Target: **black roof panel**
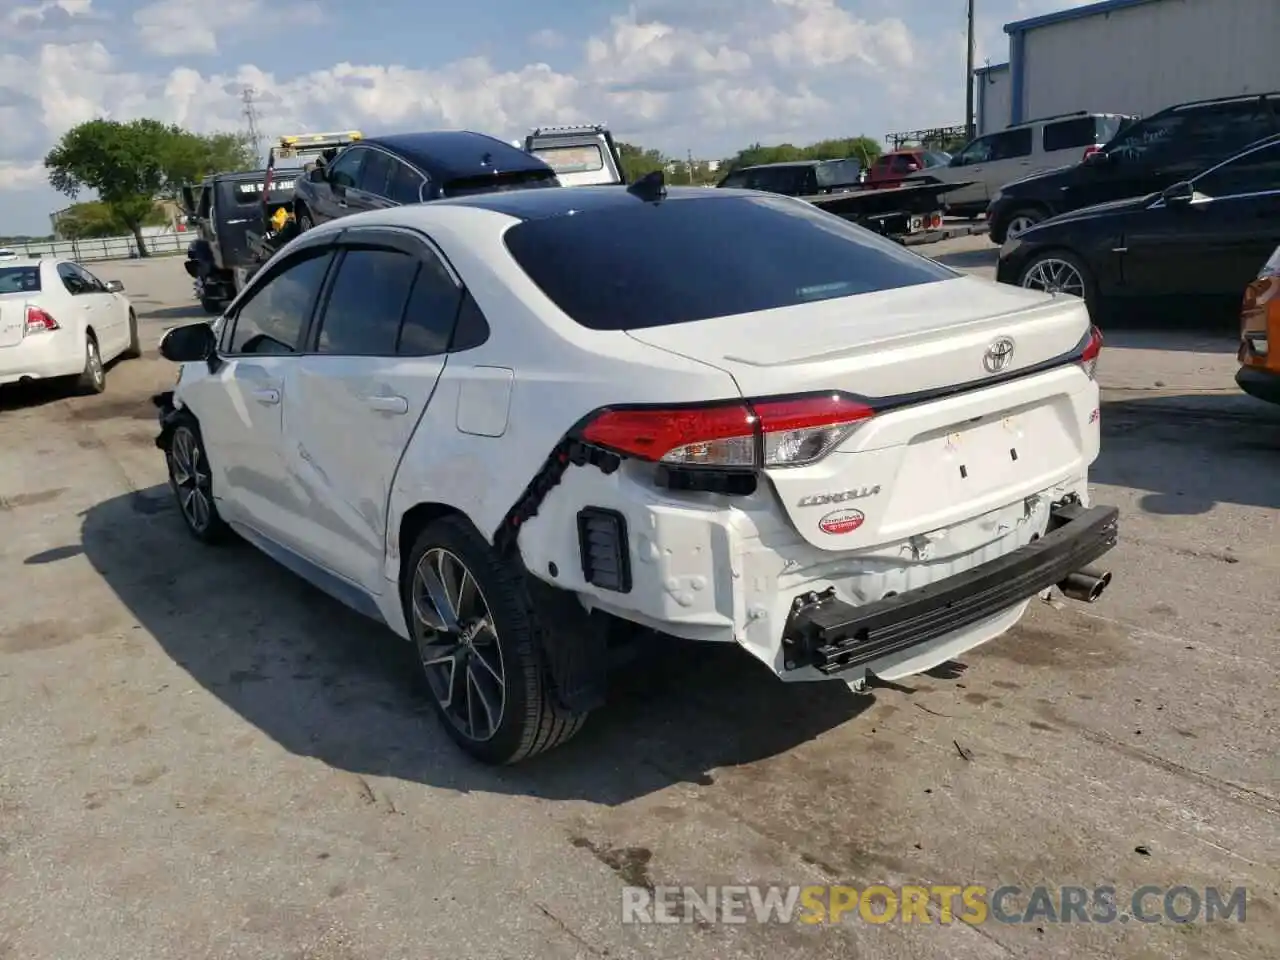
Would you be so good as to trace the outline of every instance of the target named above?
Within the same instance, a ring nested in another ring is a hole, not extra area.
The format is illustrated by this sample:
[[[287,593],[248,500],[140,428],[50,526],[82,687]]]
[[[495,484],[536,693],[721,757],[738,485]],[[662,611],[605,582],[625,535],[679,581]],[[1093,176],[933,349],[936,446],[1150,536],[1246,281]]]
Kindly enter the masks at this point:
[[[523,220],[542,220],[560,216],[626,207],[646,202],[623,186],[602,185],[572,187],[550,190],[526,190],[484,194],[434,201],[431,206],[465,206],[492,211]],[[699,187],[669,187],[667,196],[661,202],[665,203],[698,200],[720,200],[738,197],[759,197],[760,193],[753,191]]]
[[[487,173],[538,172],[552,172],[552,168],[542,160],[504,141],[491,136],[470,131],[433,131],[416,133],[404,133],[363,139],[362,143],[380,146],[403,158],[434,179],[453,180],[481,176]]]

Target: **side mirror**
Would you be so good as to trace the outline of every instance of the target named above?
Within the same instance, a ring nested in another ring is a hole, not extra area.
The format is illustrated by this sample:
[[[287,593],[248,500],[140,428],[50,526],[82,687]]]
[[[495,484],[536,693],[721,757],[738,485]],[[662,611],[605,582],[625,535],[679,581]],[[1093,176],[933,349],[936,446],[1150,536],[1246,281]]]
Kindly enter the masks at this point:
[[[214,354],[216,341],[212,326],[207,321],[199,321],[168,330],[163,336],[159,345],[159,352],[162,357],[176,363],[196,362],[206,360]]]
[[[1189,182],[1184,181],[1173,184],[1160,193],[1167,206],[1185,206],[1193,200],[1195,195],[1195,187]]]
[[[1088,155],[1083,161],[1086,166],[1096,168],[1104,167],[1110,164],[1111,160],[1111,155],[1103,151],[1098,151]]]
[[[112,293],[124,292],[124,284],[118,280],[110,280],[105,283],[106,291]]]
[[[323,182],[326,178],[326,168],[322,166],[317,165],[310,170],[307,175],[309,181],[314,182]]]

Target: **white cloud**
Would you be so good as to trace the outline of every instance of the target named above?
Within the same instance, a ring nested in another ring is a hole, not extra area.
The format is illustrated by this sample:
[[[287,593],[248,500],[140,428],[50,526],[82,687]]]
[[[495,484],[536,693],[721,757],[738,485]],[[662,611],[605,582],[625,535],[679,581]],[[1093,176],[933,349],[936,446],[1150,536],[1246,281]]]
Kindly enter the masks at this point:
[[[20,164],[0,161],[0,190],[21,190],[30,189],[43,185],[47,178],[47,172],[41,162]]]
[[[93,0],[44,0],[33,4],[16,6],[7,13],[6,20],[11,24],[38,23],[43,22],[49,13],[58,10],[71,17],[91,15]]]
[[[482,56],[429,67],[354,60],[292,74],[250,64],[198,70],[189,58],[215,53],[227,32],[260,30],[266,18],[308,8],[317,17],[321,6],[304,0],[154,0],[133,15],[137,36],[151,51],[189,59],[162,72],[128,49],[133,36],[97,31],[83,42],[8,43],[0,30],[0,160],[9,163],[0,188],[25,189],[40,181],[31,167],[68,128],[99,115],[124,120],[146,116],[205,132],[243,128],[241,92],[246,85],[257,90],[261,129],[268,136],[312,130],[358,128],[371,135],[392,130],[464,127],[515,138],[533,125],[609,121],[618,137],[676,153],[724,154],[752,142],[802,141],[864,133],[878,137],[892,131],[959,121],[963,111],[963,28],[951,22],[928,37],[913,35],[901,18],[911,11],[937,9],[921,0],[867,3],[858,16],[833,0],[739,0],[728,14],[711,16],[686,0],[649,0],[647,15],[634,8],[575,45],[547,30],[528,38],[553,64],[500,65]],[[89,0],[56,0],[62,12],[91,12]],[[702,0],[711,9],[721,0]]]
[[[268,3],[262,0],[156,0],[134,12],[132,19],[142,43],[149,52],[162,56],[213,55],[219,53],[218,34],[227,30],[241,28],[265,29],[286,24],[302,26],[319,22],[322,16],[319,7],[312,3]]]

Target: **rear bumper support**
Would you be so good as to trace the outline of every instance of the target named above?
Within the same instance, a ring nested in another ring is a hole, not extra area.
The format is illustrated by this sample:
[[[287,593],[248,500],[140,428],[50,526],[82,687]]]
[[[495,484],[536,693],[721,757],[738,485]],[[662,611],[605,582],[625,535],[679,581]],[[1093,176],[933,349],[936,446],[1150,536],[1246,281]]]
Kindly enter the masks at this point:
[[[783,634],[788,669],[811,666],[828,675],[837,675],[922,644],[990,617],[1057,585],[1110,550],[1118,540],[1118,509],[1104,506],[1084,508],[1075,502],[1057,505],[1050,517],[1049,531],[1044,536],[1004,556],[966,572],[911,591],[859,606],[850,605],[831,594],[798,597]]]

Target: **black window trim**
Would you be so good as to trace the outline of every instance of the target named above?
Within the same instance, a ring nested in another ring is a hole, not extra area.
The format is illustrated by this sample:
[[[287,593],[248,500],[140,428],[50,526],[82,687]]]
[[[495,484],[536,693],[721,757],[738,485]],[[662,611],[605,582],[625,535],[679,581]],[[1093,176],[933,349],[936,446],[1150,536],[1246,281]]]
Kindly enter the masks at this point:
[[[302,356],[301,346],[307,342],[306,337],[314,319],[316,307],[330,282],[334,267],[335,257],[334,241],[345,231],[340,231],[336,234],[318,237],[305,241],[290,251],[288,255],[253,277],[252,281],[241,293],[226,313],[223,328],[220,332],[216,353],[220,359],[259,358],[266,356]],[[287,270],[308,258],[318,249],[329,257],[318,295],[312,303],[310,315],[304,319],[299,335],[293,344],[294,350],[288,354],[270,354],[234,351],[230,349],[243,306],[252,301],[263,288]]]
[[[375,359],[412,358],[417,355],[399,354],[339,354],[317,351],[316,344],[320,330],[319,322],[328,304],[341,262],[351,248],[391,249],[411,256],[420,265],[414,283],[421,274],[424,253],[435,257],[443,266],[447,275],[458,290],[459,305],[450,334],[449,345],[442,353],[428,356],[446,356],[453,353],[459,318],[466,300],[475,299],[442,249],[427,234],[415,229],[377,225],[371,225],[344,229],[332,244],[334,257],[300,339],[301,348],[296,356],[343,356]],[[465,349],[472,349],[481,343],[475,343]],[[486,328],[492,330],[485,318]],[[405,324],[402,314],[401,327]]]
[[[1222,168],[1258,152],[1270,149],[1280,150],[1280,135],[1273,135],[1264,141],[1252,144],[1228,158],[1197,174],[1188,181],[1194,186],[1199,181],[1215,173]],[[1280,188],[1270,190],[1254,191],[1239,194],[1205,195],[1192,201],[1196,204],[1203,204],[1215,201],[1254,198],[1280,195]],[[1160,209],[1166,206],[1165,199],[1161,195],[1148,209]]]

